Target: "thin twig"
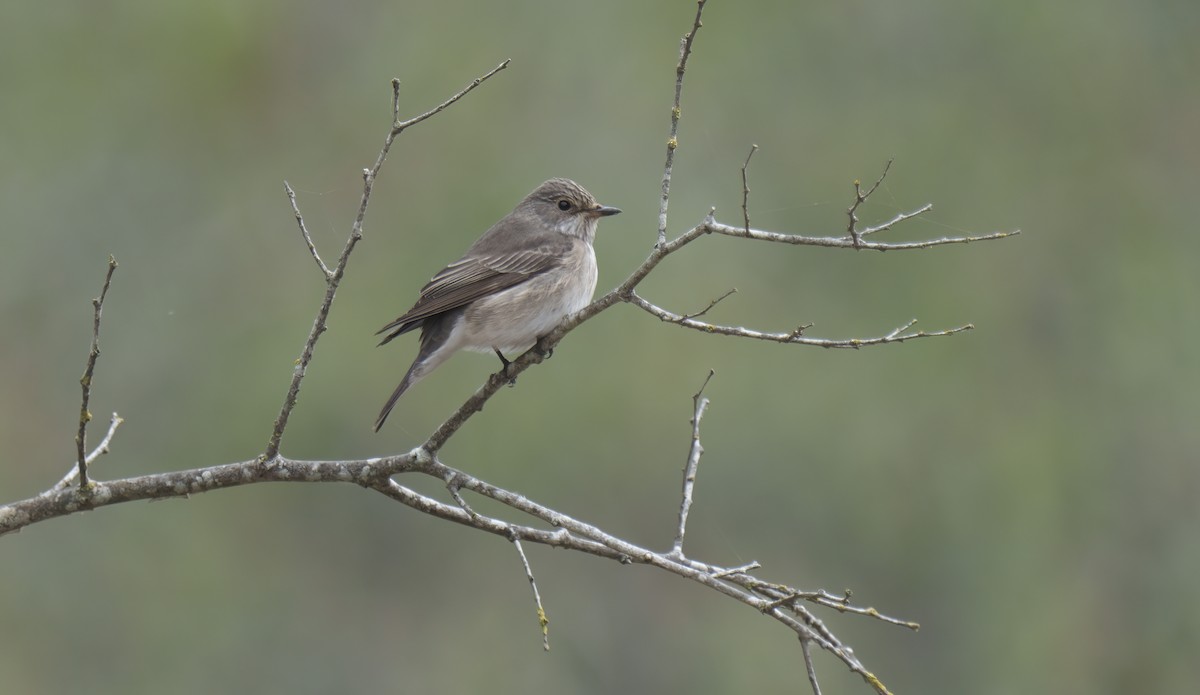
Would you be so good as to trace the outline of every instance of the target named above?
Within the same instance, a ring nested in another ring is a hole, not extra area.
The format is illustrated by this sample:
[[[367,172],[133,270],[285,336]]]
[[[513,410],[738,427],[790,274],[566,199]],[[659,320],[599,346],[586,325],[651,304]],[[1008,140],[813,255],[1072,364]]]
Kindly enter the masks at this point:
[[[284,185],[293,212],[303,239],[311,255],[328,282],[332,272],[320,257],[318,252],[307,229],[302,215],[298,207],[295,193],[289,183],[285,180]]]
[[[730,296],[738,292],[736,286],[722,295],[710,301],[710,302],[705,308],[698,312],[685,315],[686,318],[697,318],[704,315],[719,303]]]
[[[897,336],[902,334],[917,323],[917,319],[913,318],[905,324],[888,333],[886,337],[889,339],[893,339]]]
[[[405,129],[421,122],[439,113],[465,96],[500,71],[508,67],[512,59],[505,59],[493,69],[474,79],[471,83],[451,97],[432,109],[420,115],[403,122],[395,123],[392,131],[397,135]],[[398,94],[400,81],[393,79],[393,93],[394,115],[398,114],[399,107]]]
[[[802,601],[835,609],[841,612],[852,613],[874,618],[881,621],[916,631],[920,629],[920,624],[916,622],[888,616],[869,606],[854,606],[849,601],[849,591],[841,597],[824,590],[804,591],[778,584],[762,583],[750,576],[745,582],[739,580],[735,582],[769,599],[769,607],[794,606],[798,601]]]
[[[693,500],[694,487],[700,458],[704,450],[700,440],[700,422],[709,404],[710,400],[702,395],[704,390],[715,373],[711,368],[701,387],[693,397],[692,437],[688,456],[684,469],[681,504],[679,509],[677,531],[672,548],[668,556],[680,559],[684,559],[683,547],[688,517]]]
[[[680,56],[676,68],[674,100],[672,109],[664,170],[661,187],[660,209],[658,220],[658,234],[656,246],[661,248],[666,242],[667,215],[674,156],[678,143],[678,126],[681,114],[681,96],[686,68],[695,36],[702,24],[701,17],[707,0],[698,0],[696,13],[692,28],[680,41]]]
[[[723,578],[738,574],[746,574],[752,570],[761,568],[761,564],[757,561],[752,562],[736,567],[726,568],[712,573],[713,578]]]
[[[786,333],[772,333],[741,327],[707,323],[675,313],[653,304],[636,293],[632,293],[629,302],[663,321],[709,334],[730,336],[790,344],[800,344],[828,348],[848,348],[857,349],[862,347],[902,342],[922,338],[942,337],[973,329],[973,323],[952,328],[929,332],[921,331],[907,333],[903,332],[913,325],[914,321],[883,336],[867,338],[833,339],[805,337],[802,331],[810,325],[805,325]]]
[[[744,223],[744,227],[747,233],[749,233],[750,227],[750,217],[748,211],[748,198],[750,191],[748,184],[747,169],[751,158],[758,148],[757,144],[753,144],[741,168],[742,190],[742,207]]]
[[[91,345],[84,372],[80,380],[82,395],[78,428],[75,440],[77,451],[77,465],[80,489],[86,489],[89,485],[87,469],[88,459],[86,452],[86,433],[88,422],[93,418],[88,408],[96,363],[100,354],[99,339],[103,304],[110,286],[112,275],[119,264],[111,254],[108,259],[107,270],[100,295],[92,300],[93,308],[93,333]]]
[[[85,459],[85,463],[90,467],[100,456],[109,453],[109,447],[117,428],[125,421],[115,411],[110,418],[110,423],[107,433],[101,441]],[[58,490],[65,489],[79,476],[79,468],[76,463],[68,471],[50,490]]]
[[[943,237],[918,241],[889,243],[868,241],[861,238],[868,230],[860,231],[860,240],[856,245],[852,237],[820,237],[752,229],[747,232],[742,226],[734,226],[707,220],[668,244],[673,244],[681,239],[693,240],[692,234],[716,233],[727,236],[768,242],[831,248],[851,248],[882,251],[891,251],[925,249],[939,246],[997,240],[1019,235],[1022,231],[1016,230],[977,235]],[[886,224],[888,229],[894,222],[906,220],[931,208],[927,205],[913,212],[900,214],[897,218]],[[881,231],[886,227],[870,228],[869,233]]]
[[[774,606],[772,600],[758,595],[763,589],[749,588],[780,586],[770,584],[746,575],[734,575],[727,579],[715,579],[712,574],[721,570],[693,560],[671,557],[669,553],[655,553],[607,533],[595,526],[581,522],[556,512],[523,497],[475,479],[459,471],[463,486],[509,507],[531,515],[575,535],[599,542],[610,549],[628,557],[629,561],[663,569],[697,582],[742,602],[780,621],[801,635],[808,636],[858,674],[881,694],[888,692],[880,681],[857,660],[852,651],[838,640],[824,624],[803,607],[793,602],[782,606]],[[428,474],[443,478],[443,464],[434,460],[428,464]],[[508,534],[507,530],[491,532]]]
[[[866,236],[891,229],[894,225],[925,213],[933,208],[933,203],[928,203],[910,212],[901,212],[891,219],[877,226],[871,226],[864,229],[860,230],[859,235],[860,239]]]
[[[550,648],[548,637],[548,630],[549,620],[543,605],[537,583],[519,537],[513,534],[510,539],[518,553],[533,593],[537,615],[542,636],[544,650],[549,652]]]
[[[290,415],[296,404],[301,384],[311,360],[316,343],[320,336],[327,328],[327,318],[351,254],[362,236],[363,224],[375,180],[396,137],[407,128],[432,117],[460,99],[508,65],[510,61],[506,60],[499,65],[475,80],[450,98],[425,113],[403,122],[398,122],[399,80],[393,80],[393,121],[373,167],[363,171],[363,189],[358,210],[350,234],[332,273],[327,275],[327,285],[325,295],[295,367],[290,385],[276,420],[265,451],[260,458],[261,465],[269,466],[278,456],[280,446]]]
[[[858,207],[870,197],[879,186],[887,175],[894,160],[893,158],[888,160],[881,175],[867,191],[862,190],[860,180],[855,179],[853,183],[855,190],[855,200],[847,211],[849,219],[848,231],[855,249],[861,248],[861,234],[857,227],[858,219],[856,214]]]

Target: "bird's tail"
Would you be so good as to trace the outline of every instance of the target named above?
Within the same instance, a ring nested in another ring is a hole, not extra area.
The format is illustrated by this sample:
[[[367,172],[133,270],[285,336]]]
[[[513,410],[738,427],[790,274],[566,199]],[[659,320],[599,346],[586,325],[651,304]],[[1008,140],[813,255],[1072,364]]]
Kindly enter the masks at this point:
[[[382,408],[374,424],[374,431],[378,432],[384,423],[400,397],[416,380],[413,375],[422,361],[416,360],[412,365],[390,396]]]
[[[422,379],[459,349],[462,309],[422,321],[420,345],[416,358],[381,410],[374,425],[374,430],[378,432],[398,400],[407,389]],[[409,329],[403,328],[388,339]]]

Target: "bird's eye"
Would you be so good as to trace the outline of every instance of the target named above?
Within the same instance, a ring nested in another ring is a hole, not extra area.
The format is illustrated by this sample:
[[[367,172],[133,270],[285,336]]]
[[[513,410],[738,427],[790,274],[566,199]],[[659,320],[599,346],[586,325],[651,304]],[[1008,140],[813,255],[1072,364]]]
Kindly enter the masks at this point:
[[[569,210],[573,206],[567,199],[563,199],[558,201],[557,205],[560,210],[565,211]]]

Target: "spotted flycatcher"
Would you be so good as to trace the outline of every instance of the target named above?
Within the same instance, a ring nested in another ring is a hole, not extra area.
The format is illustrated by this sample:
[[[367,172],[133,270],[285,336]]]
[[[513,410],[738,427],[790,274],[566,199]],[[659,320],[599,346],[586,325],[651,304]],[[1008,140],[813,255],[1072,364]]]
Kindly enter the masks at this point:
[[[475,242],[462,257],[439,272],[423,287],[415,306],[376,332],[387,333],[380,346],[415,328],[421,328],[420,347],[414,361],[381,410],[373,428],[378,432],[402,393],[461,349],[495,352],[507,366],[503,352],[524,351],[559,324],[563,318],[589,304],[597,282],[597,267],[593,244],[599,218],[621,212],[618,208],[599,205],[590,193],[573,181],[557,178],[541,184]]]

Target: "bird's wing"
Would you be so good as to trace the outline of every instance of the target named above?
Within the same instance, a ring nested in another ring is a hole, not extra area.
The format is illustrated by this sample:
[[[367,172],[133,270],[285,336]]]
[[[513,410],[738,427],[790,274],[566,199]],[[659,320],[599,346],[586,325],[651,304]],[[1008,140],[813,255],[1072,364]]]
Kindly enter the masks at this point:
[[[476,300],[504,289],[518,285],[561,264],[574,240],[565,237],[553,242],[501,254],[468,255],[451,264],[435,275],[421,291],[419,299],[410,310],[381,328],[376,335],[393,330],[381,344],[420,325],[423,320],[444,312],[463,307]]]

